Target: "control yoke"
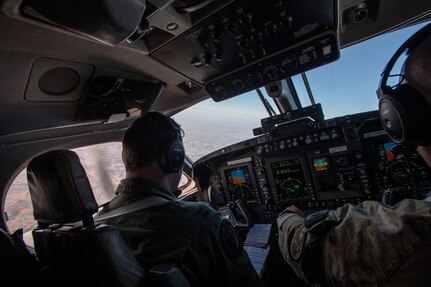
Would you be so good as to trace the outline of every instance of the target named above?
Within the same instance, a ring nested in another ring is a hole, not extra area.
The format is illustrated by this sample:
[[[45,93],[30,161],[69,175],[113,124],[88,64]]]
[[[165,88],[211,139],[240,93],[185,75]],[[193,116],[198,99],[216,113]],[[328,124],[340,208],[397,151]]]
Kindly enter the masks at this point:
[[[248,229],[252,228],[254,224],[250,213],[247,207],[245,199],[239,199],[235,201],[233,206],[226,206],[222,207],[218,210],[221,215],[225,219],[229,220],[235,228],[242,230],[243,229]]]

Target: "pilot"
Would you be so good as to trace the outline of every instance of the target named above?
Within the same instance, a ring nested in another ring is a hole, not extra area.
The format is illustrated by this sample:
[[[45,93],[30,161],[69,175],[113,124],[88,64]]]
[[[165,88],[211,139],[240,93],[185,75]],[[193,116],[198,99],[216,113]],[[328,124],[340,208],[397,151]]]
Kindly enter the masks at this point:
[[[357,206],[346,205],[335,210],[317,212],[304,217],[304,213],[295,206],[289,206],[280,215],[277,221],[279,232],[279,246],[284,258],[299,277],[311,284],[335,286],[431,286],[431,260],[431,193],[423,200],[406,199],[391,208],[374,201],[366,201]],[[415,106],[409,116],[416,116],[422,108],[426,109],[424,123],[429,125],[431,121],[431,28],[429,24],[422,40],[413,47],[403,65],[404,83],[409,85],[417,92],[407,95],[410,102],[413,97],[421,97],[423,107]],[[418,150],[431,168],[431,147],[419,146]],[[426,130],[422,130],[422,135],[429,138]]]
[[[128,245],[142,266],[148,270],[159,263],[176,263],[191,286],[260,286],[259,278],[243,248],[243,243],[231,224],[205,203],[179,201],[175,195],[181,178],[184,159],[184,148],[182,142],[181,129],[175,121],[157,112],[148,112],[133,123],[127,130],[123,139],[123,149],[122,156],[126,171],[126,178],[122,180],[116,191],[116,195],[99,214],[109,218],[101,221],[117,226]],[[130,207],[130,212],[115,212],[128,207]],[[137,201],[140,206],[136,211],[136,205]]]

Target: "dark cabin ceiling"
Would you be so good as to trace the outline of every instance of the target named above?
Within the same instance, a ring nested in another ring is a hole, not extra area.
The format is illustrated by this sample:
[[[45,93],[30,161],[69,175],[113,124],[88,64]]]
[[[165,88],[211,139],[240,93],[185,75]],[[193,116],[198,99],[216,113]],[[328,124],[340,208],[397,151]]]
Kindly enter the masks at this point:
[[[151,51],[162,46],[200,23],[204,19],[231,3],[241,1],[212,1],[210,6],[195,10],[187,6],[187,1],[169,1],[157,0],[147,1],[144,16],[137,23],[140,33],[145,31],[146,19],[154,31],[143,37],[139,45],[124,41],[117,45],[113,42],[124,37],[124,33],[114,39],[109,43],[87,37],[83,32],[64,28],[36,18],[30,9],[24,10],[22,6],[35,1],[19,1],[7,0],[1,2],[0,27],[0,86],[1,90],[0,101],[0,136],[8,135],[33,130],[83,124],[77,121],[77,115],[86,97],[89,83],[98,76],[108,76],[162,83],[161,93],[153,105],[151,109],[173,114],[208,97],[207,92],[200,86],[192,83],[190,79],[151,56]],[[346,47],[398,27],[427,19],[431,10],[431,0],[386,0],[372,1],[340,0],[338,4],[338,28],[340,47]],[[32,75],[45,73],[36,69],[40,67],[40,61],[56,63],[49,68],[83,67],[78,81],[83,87],[79,94],[70,98],[46,100],[37,96],[38,90],[37,78],[32,84]],[[175,23],[179,26],[173,31],[166,25]],[[131,25],[125,25],[121,31],[129,31]],[[134,15],[130,19],[136,22],[140,15]],[[129,36],[140,37],[135,33]],[[59,1],[47,1],[54,3]],[[146,1],[136,1],[142,3]]]

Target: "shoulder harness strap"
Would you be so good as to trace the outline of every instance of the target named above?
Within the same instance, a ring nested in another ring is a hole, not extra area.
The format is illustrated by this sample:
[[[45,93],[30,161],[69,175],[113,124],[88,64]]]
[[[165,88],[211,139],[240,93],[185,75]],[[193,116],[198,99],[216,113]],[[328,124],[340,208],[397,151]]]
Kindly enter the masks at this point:
[[[157,196],[150,196],[146,198],[128,205],[126,205],[111,211],[104,214],[99,215],[99,214],[94,217],[94,219],[96,222],[123,215],[156,206],[161,205],[170,201],[170,200]]]

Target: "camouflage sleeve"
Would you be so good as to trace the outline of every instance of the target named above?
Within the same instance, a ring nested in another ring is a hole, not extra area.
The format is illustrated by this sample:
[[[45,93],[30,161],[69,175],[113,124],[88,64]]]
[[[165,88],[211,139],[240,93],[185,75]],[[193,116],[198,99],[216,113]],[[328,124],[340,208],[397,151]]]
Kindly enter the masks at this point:
[[[305,218],[292,214],[282,215],[278,220],[280,249],[285,259],[298,275],[308,283],[325,282],[330,285],[357,286],[383,286],[391,276],[424,241],[431,236],[431,204],[427,199],[422,201],[414,200],[404,200],[394,207],[388,207],[374,201],[367,201],[357,206],[346,205],[334,211],[323,212],[319,215],[311,215]]]
[[[279,244],[280,250],[286,262],[288,262],[298,276],[305,281],[308,282],[303,273],[301,266],[297,261],[298,257],[303,245],[302,245],[304,233],[303,231],[304,227],[304,218],[296,214],[292,213],[282,214],[277,220],[277,223],[279,231]]]
[[[321,251],[319,245],[328,232],[330,226],[339,221],[339,217],[337,213],[333,211],[324,210],[310,215],[304,218],[296,214],[292,213],[283,214],[278,218],[277,223],[279,231],[279,244],[280,250],[284,258],[292,268],[297,275],[307,283],[313,283],[320,282],[324,275],[322,267],[320,263],[320,255]]]
[[[393,207],[387,207],[374,201],[367,201],[357,206],[348,206],[340,210],[343,219],[337,226],[329,232],[322,246],[325,251],[322,257],[322,263],[326,269],[327,282],[334,283],[340,282],[345,285],[355,286],[362,285],[383,285],[401,265],[431,234],[431,202],[408,199],[401,202]],[[356,266],[355,272],[351,272],[347,266]]]

